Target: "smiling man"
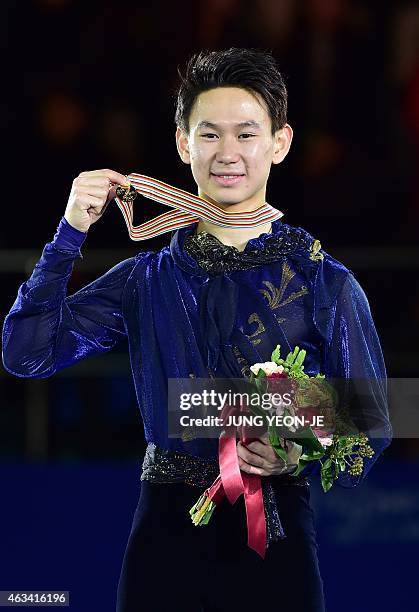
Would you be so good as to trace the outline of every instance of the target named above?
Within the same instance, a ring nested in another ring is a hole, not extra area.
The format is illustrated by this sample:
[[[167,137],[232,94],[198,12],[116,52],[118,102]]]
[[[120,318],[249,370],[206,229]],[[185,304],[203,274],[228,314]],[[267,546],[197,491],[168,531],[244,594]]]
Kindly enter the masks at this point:
[[[367,299],[352,272],[321,249],[319,242],[305,230],[279,221],[246,228],[221,227],[203,219],[172,232],[170,244],[157,252],[145,251],[124,261],[69,297],[66,285],[91,225],[98,220],[115,193],[115,185],[125,185],[125,176],[112,170],[83,171],[74,181],[67,207],[52,242],[47,244],[29,279],[21,286],[3,327],[3,363],[8,371],[20,377],[46,377],[85,358],[111,350],[120,339],[128,337],[132,373],[148,444],[142,467],[141,492],[123,562],[117,596],[117,612],[204,612],[288,608],[296,612],[323,612],[325,608],[308,477],[315,475],[314,461],[297,476],[292,476],[302,448],[285,444],[288,462],[281,461],[265,437],[236,446],[241,471],[261,476],[266,519],[269,527],[266,557],[262,560],[247,544],[246,515],[242,497],[232,506],[226,500],[206,527],[193,526],[188,511],[218,474],[218,439],[189,435],[180,438],[168,436],[168,378],[240,378],[249,376],[252,364],[267,362],[278,343],[285,355],[297,345],[306,350],[305,373],[347,379],[362,377],[370,380],[370,394],[354,401],[350,384],[341,399],[353,420],[364,431],[380,432],[370,442],[376,454],[365,458],[362,476],[340,472],[337,483],[348,488],[360,483],[391,438],[385,390],[385,363]],[[267,183],[272,166],[283,162],[290,148],[293,132],[287,121],[287,90],[273,55],[256,49],[231,49],[199,53],[189,60],[178,91],[176,114],[176,146],[183,163],[189,164],[200,196],[229,212],[252,212],[265,204]]]
[[[225,85],[203,91],[191,102],[192,92],[184,85],[177,113],[178,126],[176,133],[177,147],[182,160],[190,165],[200,196],[231,212],[255,210],[265,202],[267,183],[272,164],[278,164],[286,157],[291,144],[293,132],[291,126],[285,121],[286,111],[286,92],[282,79],[275,84],[278,97],[274,102],[276,116],[271,120],[270,111],[261,94],[240,86]],[[269,225],[246,229],[224,228],[201,220],[197,227],[197,232],[208,231],[228,245],[234,245],[241,251],[249,239],[271,230]],[[264,84],[262,77],[259,87],[268,90],[269,80]],[[230,72],[234,74],[234,67],[230,65]]]

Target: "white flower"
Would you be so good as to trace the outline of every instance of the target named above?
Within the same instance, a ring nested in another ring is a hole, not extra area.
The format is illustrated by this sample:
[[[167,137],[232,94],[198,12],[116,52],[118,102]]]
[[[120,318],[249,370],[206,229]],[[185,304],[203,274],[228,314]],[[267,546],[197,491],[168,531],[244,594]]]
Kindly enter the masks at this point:
[[[318,439],[320,443],[321,443],[323,447],[327,447],[333,444],[333,438],[331,437],[319,437]]]
[[[282,365],[278,365],[274,362],[266,362],[262,363],[257,363],[251,366],[250,369],[256,376],[260,368],[263,370],[266,376],[270,375],[277,372],[281,373],[284,371],[284,367]]]

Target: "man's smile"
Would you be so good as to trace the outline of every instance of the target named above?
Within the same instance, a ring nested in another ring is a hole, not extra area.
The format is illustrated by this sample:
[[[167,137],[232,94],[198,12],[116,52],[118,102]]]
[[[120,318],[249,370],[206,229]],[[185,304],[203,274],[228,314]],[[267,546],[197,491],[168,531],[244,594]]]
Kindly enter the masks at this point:
[[[231,186],[239,184],[243,180],[245,176],[244,174],[217,174],[211,173],[211,176],[215,183],[222,186]]]

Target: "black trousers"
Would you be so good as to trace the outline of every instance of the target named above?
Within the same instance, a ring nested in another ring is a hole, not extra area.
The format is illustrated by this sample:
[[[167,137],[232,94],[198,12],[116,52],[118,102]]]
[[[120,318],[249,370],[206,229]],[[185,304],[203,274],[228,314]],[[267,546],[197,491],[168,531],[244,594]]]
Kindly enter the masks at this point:
[[[194,526],[188,512],[203,490],[184,483],[159,484],[142,481],[140,497],[124,557],[117,595],[117,612],[205,612],[238,611],[243,612],[261,610],[282,612],[288,604],[293,612],[325,612],[323,584],[319,571],[313,511],[311,507],[309,486],[276,484],[272,476],[281,521],[287,537],[270,545],[264,559],[247,546],[247,531],[244,501],[242,496],[232,506],[226,499],[216,508],[208,526]]]

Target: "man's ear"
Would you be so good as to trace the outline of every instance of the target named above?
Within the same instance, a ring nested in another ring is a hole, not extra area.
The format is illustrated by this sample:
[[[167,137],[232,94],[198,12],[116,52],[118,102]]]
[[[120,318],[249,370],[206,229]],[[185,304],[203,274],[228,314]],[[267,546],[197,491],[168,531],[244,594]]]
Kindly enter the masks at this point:
[[[290,148],[293,136],[293,131],[290,125],[287,122],[284,127],[276,131],[274,137],[275,142],[274,147],[274,152],[273,156],[272,163],[275,164],[281,163],[288,153]]]
[[[185,164],[190,164],[190,155],[188,142],[188,138],[185,132],[181,128],[177,127],[175,136],[177,149],[180,157]]]

